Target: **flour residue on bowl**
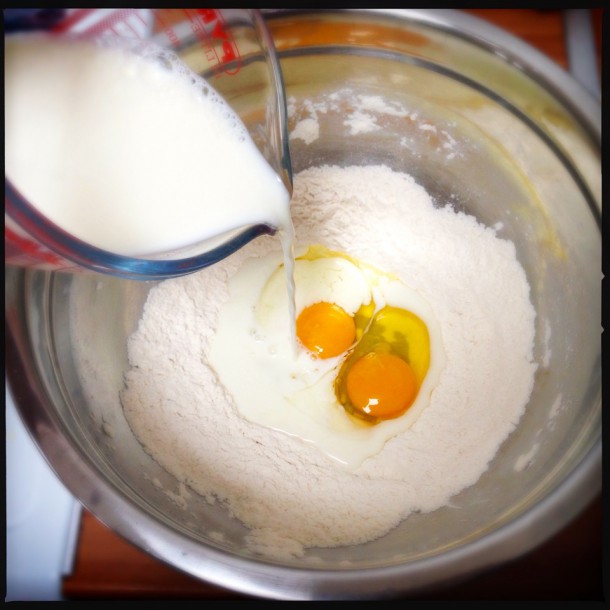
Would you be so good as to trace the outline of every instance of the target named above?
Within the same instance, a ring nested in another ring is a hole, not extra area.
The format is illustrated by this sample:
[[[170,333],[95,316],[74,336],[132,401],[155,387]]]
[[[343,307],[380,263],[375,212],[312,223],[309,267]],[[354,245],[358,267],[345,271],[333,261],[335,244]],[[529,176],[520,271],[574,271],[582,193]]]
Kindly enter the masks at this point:
[[[461,155],[458,141],[453,137],[448,129],[428,122],[425,117],[395,100],[388,100],[379,95],[361,94],[348,87],[326,94],[322,94],[314,99],[297,100],[293,97],[287,100],[287,112],[292,125],[289,136],[290,140],[300,140],[309,145],[318,140],[320,133],[320,119],[331,112],[342,116],[341,124],[344,128],[344,136],[355,136],[371,133],[388,126],[388,122],[399,120],[404,124],[408,124],[415,130],[427,133],[430,139],[434,138],[436,152],[444,152],[447,162]],[[400,146],[409,148],[414,138],[403,136],[399,141]]]
[[[527,468],[532,462],[539,449],[540,445],[539,442],[535,442],[528,451],[522,454],[517,458],[515,462],[514,469],[516,472],[520,472]]]
[[[432,306],[442,330],[447,363],[426,409],[411,428],[388,441],[380,452],[351,472],[339,468],[325,455],[297,438],[251,423],[240,416],[227,390],[219,385],[208,358],[219,312],[228,295],[228,281],[246,261],[279,249],[273,237],[259,238],[226,260],[195,274],[161,283],[150,292],[137,330],[128,341],[130,367],[121,399],[127,420],[142,445],[165,469],[204,498],[214,497],[225,503],[231,515],[251,529],[247,541],[250,551],[276,559],[303,555],[306,548],[359,544],[382,536],[415,511],[429,512],[447,504],[451,497],[478,480],[523,413],[532,390],[536,366],[533,361],[534,315],[525,274],[517,260],[514,245],[464,213],[456,213],[451,206],[436,207],[427,192],[410,177],[383,166],[341,167],[313,167],[296,175],[291,210],[299,244],[320,243],[400,276],[423,295]]]

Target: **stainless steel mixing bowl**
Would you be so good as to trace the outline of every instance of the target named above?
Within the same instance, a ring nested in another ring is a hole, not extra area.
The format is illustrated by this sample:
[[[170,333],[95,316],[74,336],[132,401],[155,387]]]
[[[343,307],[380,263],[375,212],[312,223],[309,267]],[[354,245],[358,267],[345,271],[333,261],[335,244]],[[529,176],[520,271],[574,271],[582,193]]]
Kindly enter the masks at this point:
[[[412,516],[380,540],[351,547],[309,550],[301,560],[263,561],[247,552],[244,543],[245,530],[222,509],[193,494],[186,507],[180,507],[150,481],[157,479],[165,489],[178,491],[178,483],[144,453],[125,422],[118,396],[127,367],[126,338],[134,330],[151,284],[86,274],[76,276],[6,269],[7,371],[15,401],[33,437],[67,487],[103,522],[145,551],[197,577],[237,591],[269,598],[334,599],[391,597],[462,578],[528,551],[563,527],[596,495],[601,485],[600,213],[600,107],[574,80],[540,54],[510,36],[475,19],[451,11],[406,11],[272,12],[267,15],[279,50],[288,94],[294,105],[346,88],[413,108],[415,119],[379,116],[379,130],[349,137],[343,121],[350,104],[320,116],[320,137],[308,145],[296,138],[291,143],[294,171],[322,163],[353,164],[383,163],[413,175],[441,204],[450,202],[513,241],[528,278],[537,314],[535,356],[539,364],[534,390],[524,416],[479,481],[452,499],[451,506]],[[87,320],[77,337],[95,371],[98,391],[91,393],[79,380],[70,328],[69,306],[72,299]],[[249,93],[225,91],[235,104],[249,105]]]

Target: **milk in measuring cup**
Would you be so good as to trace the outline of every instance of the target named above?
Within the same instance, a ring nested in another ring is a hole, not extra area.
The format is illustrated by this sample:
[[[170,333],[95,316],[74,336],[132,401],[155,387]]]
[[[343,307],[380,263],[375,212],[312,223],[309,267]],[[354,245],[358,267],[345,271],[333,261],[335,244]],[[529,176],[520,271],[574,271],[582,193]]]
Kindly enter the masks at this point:
[[[5,169],[7,177],[33,206],[70,234],[94,246],[125,256],[141,257],[179,249],[245,225],[262,223],[281,228],[290,226],[288,190],[253,143],[242,122],[208,84],[164,51],[165,62],[119,48],[47,37],[27,36],[5,38]]]

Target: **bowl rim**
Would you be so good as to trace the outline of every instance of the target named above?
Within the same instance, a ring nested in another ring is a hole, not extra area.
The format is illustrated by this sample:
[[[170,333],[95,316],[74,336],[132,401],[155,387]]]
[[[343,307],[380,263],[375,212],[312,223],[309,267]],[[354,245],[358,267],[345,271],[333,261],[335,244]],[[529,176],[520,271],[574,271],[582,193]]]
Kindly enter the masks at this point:
[[[29,343],[23,328],[6,314],[5,372],[7,381],[20,417],[51,468],[83,505],[112,530],[150,554],[180,570],[219,586],[258,597],[280,599],[350,599],[381,598],[400,593],[422,591],[429,587],[466,578],[522,555],[551,537],[583,510],[600,491],[602,463],[601,437],[597,439],[568,475],[543,499],[494,531],[440,555],[393,566],[336,570],[287,567],[240,557],[218,549],[205,547],[140,510],[135,503],[119,494],[104,478],[100,478],[90,459],[79,452],[63,434],[62,426],[47,403],[44,385],[38,374],[27,367]],[[346,9],[380,14],[417,21],[471,37],[477,44],[506,59],[515,61],[554,93],[559,93],[601,145],[601,103],[565,71],[540,52],[511,34],[474,16],[450,9]],[[284,9],[266,9],[265,14],[271,17],[289,12]]]
[[[384,16],[408,22],[420,23],[452,34],[486,50],[529,76],[554,97],[560,99],[586,130],[597,146],[601,148],[601,131],[602,125],[601,102],[568,72],[541,51],[507,31],[481,18],[457,9],[395,9],[378,8],[374,9],[325,9],[326,13],[342,14],[351,12],[356,14]],[[320,12],[310,9],[262,9],[265,18],[273,19],[287,16]]]

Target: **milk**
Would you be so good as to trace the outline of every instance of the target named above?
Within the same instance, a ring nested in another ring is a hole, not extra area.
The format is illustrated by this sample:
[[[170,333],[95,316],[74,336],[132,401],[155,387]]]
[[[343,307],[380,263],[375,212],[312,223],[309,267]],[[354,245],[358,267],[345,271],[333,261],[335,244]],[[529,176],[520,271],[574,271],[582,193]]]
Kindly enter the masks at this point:
[[[242,122],[208,84],[167,55],[164,62],[117,47],[33,36],[5,39],[5,169],[7,177],[35,208],[70,234],[94,246],[125,256],[150,256],[186,247],[244,225],[265,223],[291,234],[288,190],[253,143]]]

